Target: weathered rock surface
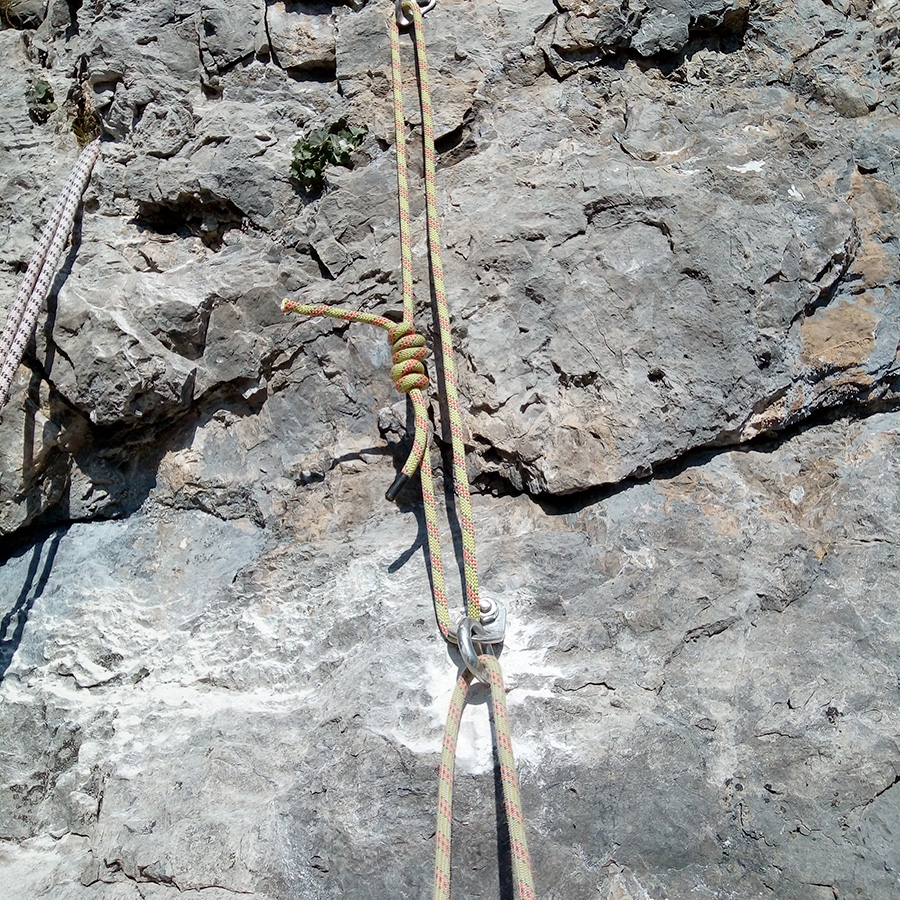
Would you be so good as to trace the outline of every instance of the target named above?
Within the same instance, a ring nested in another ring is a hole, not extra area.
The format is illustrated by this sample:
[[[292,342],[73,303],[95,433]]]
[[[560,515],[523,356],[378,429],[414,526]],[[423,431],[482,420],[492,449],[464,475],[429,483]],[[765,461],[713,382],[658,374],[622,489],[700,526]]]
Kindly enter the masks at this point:
[[[540,896],[551,898],[894,898],[900,885],[896,531],[900,522],[900,296],[897,3],[860,0],[442,1],[427,15],[445,252],[486,592],[509,602],[511,630],[503,657]],[[56,0],[9,5],[0,45],[8,69],[0,84],[0,296],[11,297],[77,149],[71,124],[95,109],[105,140],[76,234],[0,427],[0,530],[5,542],[0,640],[0,897],[81,898],[411,897],[427,892],[439,734],[456,668],[436,638],[421,547],[425,528],[412,488],[395,508],[381,498],[404,456],[406,411],[386,376],[388,345],[372,328],[281,317],[284,295],[383,313],[399,309],[399,271],[386,3]],[[497,862],[489,736],[483,708],[472,709],[463,728],[456,879],[459,896],[496,896]],[[322,193],[305,193],[289,176],[297,138],[344,118],[369,130],[350,168],[329,168]],[[419,326],[431,337],[421,197],[413,196]],[[30,114],[24,92],[36,77],[51,84],[59,109],[42,125]],[[407,40],[407,119],[418,134]],[[442,446],[440,398],[431,395],[431,414]]]
[[[504,658],[529,825],[542,896],[757,897],[803,898],[827,895],[889,898],[898,888],[898,672],[900,637],[895,615],[896,535],[900,522],[900,416],[890,414],[807,432],[778,446],[722,453],[667,477],[630,485],[605,498],[539,507],[525,497],[477,498],[483,582],[511,605],[512,625]],[[4,682],[4,874],[0,886],[28,885],[30,897],[128,897],[166,883],[193,897],[244,891],[259,897],[419,897],[427,890],[435,772],[443,712],[455,671],[435,635],[421,555],[422,521],[414,506],[398,512],[378,501],[393,468],[385,457],[365,453],[295,494],[274,534],[245,517],[150,509],[124,521],[77,524],[47,533],[8,560],[3,576],[28,621]],[[459,810],[459,886],[473,896],[492,896],[496,886],[489,739],[483,708],[475,707],[463,728]],[[210,464],[226,464],[233,448],[215,440],[201,445]]]

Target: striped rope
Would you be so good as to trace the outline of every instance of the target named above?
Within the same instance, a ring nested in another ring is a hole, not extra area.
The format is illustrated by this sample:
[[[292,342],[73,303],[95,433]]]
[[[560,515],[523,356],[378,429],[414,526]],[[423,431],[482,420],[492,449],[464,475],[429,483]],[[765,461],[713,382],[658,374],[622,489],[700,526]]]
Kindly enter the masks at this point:
[[[13,379],[35,327],[40,309],[47,297],[64,247],[70,235],[78,206],[100,152],[100,142],[96,139],[83,150],[74,166],[42,232],[38,244],[27,269],[18,293],[8,313],[4,329],[0,337],[0,411],[7,402]]]
[[[450,319],[443,274],[436,189],[434,132],[429,73],[421,10],[416,2],[403,2],[402,9],[412,18],[424,147],[427,238],[433,289],[439,329],[444,387],[450,423],[454,486],[462,536],[467,616],[479,620],[481,614],[477,568],[475,533],[465,455],[462,416],[458,394]],[[392,54],[395,108],[395,121],[403,122],[401,74],[398,57],[395,62]],[[395,20],[391,27],[392,34],[399,29]]]
[[[398,22],[391,18],[390,37],[401,255],[403,319],[401,325],[374,314],[320,305],[312,306],[285,299],[281,309],[303,315],[328,317],[374,325],[388,331],[393,357],[392,375],[399,390],[409,396],[414,411],[415,429],[413,447],[400,475],[386,496],[393,499],[403,482],[419,470],[424,511],[435,615],[443,638],[451,640],[451,626],[441,548],[440,530],[428,442],[427,414],[422,391],[429,385],[422,363],[426,354],[423,337],[415,333],[411,227],[400,40]],[[453,476],[456,509],[463,538],[463,567],[467,617],[478,621],[481,617],[474,527],[449,313],[443,275],[436,190],[434,130],[422,12],[416,0],[403,0],[401,11],[410,16],[413,29],[417,80],[422,118],[427,235],[429,265],[442,359],[441,384],[449,413]],[[499,662],[491,655],[481,655],[480,660],[490,681],[492,721],[499,762],[507,824],[509,831],[515,900],[536,900],[528,853],[505,699],[505,689]],[[440,766],[433,900],[450,900],[453,780],[459,728],[473,674],[461,672],[450,704]]]
[[[454,485],[462,533],[467,615],[478,621],[481,613],[478,584],[474,526],[466,465],[461,411],[459,401],[449,312],[443,276],[436,191],[434,128],[422,11],[415,0],[402,3],[401,9],[412,21],[423,134],[428,249],[442,355],[444,386],[450,422]],[[506,817],[509,832],[515,900],[535,900],[536,896],[529,857],[505,700],[505,690],[499,661],[486,653],[479,658],[490,678],[495,745],[498,751]],[[453,781],[458,731],[472,675],[466,670],[458,678],[448,714],[439,773],[439,789],[436,831],[433,900],[450,900],[451,874]],[[391,23],[392,75],[395,109],[401,230],[409,224],[408,197],[406,182],[404,121],[398,26],[395,18]]]
[[[404,321],[412,322],[414,314],[410,210],[409,199],[408,174],[403,103],[402,96],[401,54],[398,28],[394,19],[394,24],[390,31],[392,86],[394,102],[394,124],[396,156],[397,185],[399,205],[399,218],[401,245],[402,298],[404,315]]]
[[[428,451],[428,424],[427,411],[422,391],[429,384],[422,361],[427,354],[423,337],[415,333],[413,326],[409,322],[397,323],[373,314],[323,305],[304,305],[285,298],[281,311],[310,316],[321,316],[377,326],[387,331],[392,348],[392,375],[398,390],[409,395],[414,411],[414,436],[412,449],[401,471],[403,481],[411,478],[419,468],[425,516],[434,608],[438,625],[443,637],[449,640],[451,624],[442,556],[440,531],[430,458]],[[388,492],[389,500],[400,489],[395,486],[402,483],[399,478]],[[413,358],[400,358],[409,353],[416,354]]]
[[[492,655],[484,654],[478,658],[487,671],[490,679],[492,721],[495,745],[498,753],[506,819],[509,832],[514,894],[515,900],[535,900],[536,896],[525,832],[518,781],[511,740],[505,696],[506,692],[499,663]],[[433,900],[450,900],[450,886],[453,785],[457,740],[461,721],[473,675],[465,670],[459,675],[451,701],[446,725],[439,774],[439,784]]]

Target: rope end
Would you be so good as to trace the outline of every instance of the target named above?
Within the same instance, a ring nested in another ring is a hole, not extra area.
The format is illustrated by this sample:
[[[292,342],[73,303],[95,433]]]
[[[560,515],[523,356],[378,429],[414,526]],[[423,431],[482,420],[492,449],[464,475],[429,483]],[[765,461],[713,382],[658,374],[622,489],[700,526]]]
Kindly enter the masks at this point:
[[[290,300],[289,298],[285,298],[281,304],[281,311],[284,313],[292,311],[296,305],[294,301]]]
[[[409,480],[409,476],[401,471],[392,484],[385,493],[385,499],[392,503]]]

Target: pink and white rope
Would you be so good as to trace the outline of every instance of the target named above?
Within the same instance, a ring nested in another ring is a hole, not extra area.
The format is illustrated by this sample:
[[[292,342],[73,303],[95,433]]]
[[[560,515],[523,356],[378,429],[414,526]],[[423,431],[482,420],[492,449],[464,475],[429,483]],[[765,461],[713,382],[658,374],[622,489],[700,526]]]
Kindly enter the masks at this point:
[[[8,313],[6,323],[0,338],[0,411],[7,402],[13,379],[35,327],[39,312],[49,293],[59,260],[72,229],[77,209],[100,151],[100,142],[96,139],[84,149],[71,172],[43,230],[15,300]]]

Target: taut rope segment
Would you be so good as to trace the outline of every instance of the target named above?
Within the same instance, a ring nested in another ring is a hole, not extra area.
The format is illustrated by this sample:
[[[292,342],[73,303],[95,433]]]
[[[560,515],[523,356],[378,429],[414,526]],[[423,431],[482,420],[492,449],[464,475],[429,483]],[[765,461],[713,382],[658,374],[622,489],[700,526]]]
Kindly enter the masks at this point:
[[[60,257],[71,232],[76,212],[100,151],[100,142],[96,139],[84,149],[76,162],[41,234],[38,245],[32,257],[15,300],[9,311],[4,329],[0,338],[0,411],[7,402],[13,378],[34,330],[40,308],[48,296]]]
[[[427,237],[432,284],[437,313],[443,372],[443,379],[450,424],[454,485],[463,540],[463,553],[467,616],[479,620],[481,612],[477,568],[475,534],[465,456],[462,416],[459,400],[449,312],[444,281],[439,231],[439,217],[436,193],[434,130],[429,75],[421,9],[416,2],[402,2],[402,11],[411,16],[414,32],[414,43],[423,131],[424,178],[425,184]],[[398,146],[406,140],[402,132],[404,117],[403,113],[402,82],[399,54],[392,54],[393,90],[396,111],[395,122],[399,122]],[[397,34],[398,26],[395,20],[391,27],[392,34]],[[404,200],[401,193],[401,211]]]
[[[491,693],[491,715],[495,746],[499,760],[505,812],[509,831],[514,893],[516,900],[536,900],[536,896],[525,832],[518,781],[511,740],[506,702],[506,692],[499,663],[493,656],[484,654],[479,659],[487,672]],[[433,900],[450,900],[453,783],[458,732],[473,676],[471,672],[467,670],[460,673],[450,704],[445,730],[439,775],[439,793],[436,832],[436,849]]]
[[[372,324],[387,331],[391,345],[393,366],[391,375],[400,391],[410,396],[415,418],[414,444],[400,474],[385,496],[393,500],[406,481],[419,469],[424,509],[435,615],[443,638],[458,643],[467,668],[459,676],[447,720],[440,768],[433,900],[450,900],[450,874],[453,778],[459,726],[473,675],[491,686],[491,717],[498,756],[510,842],[515,900],[535,900],[536,895],[531,871],[505,701],[505,689],[498,659],[474,648],[502,642],[506,613],[482,604],[479,594],[475,537],[449,313],[443,276],[436,191],[434,129],[422,15],[435,4],[433,0],[396,0],[396,16],[391,19],[390,33],[401,254],[403,321],[399,324],[374,314],[319,305],[304,305],[288,299],[282,303],[282,311]],[[429,384],[422,362],[427,354],[424,338],[413,329],[414,311],[410,213],[399,26],[413,28],[417,81],[422,118],[427,234],[431,283],[435,303],[442,362],[441,385],[448,405],[456,505],[462,534],[466,619],[454,630],[448,608],[439,527],[428,443],[428,422],[423,392]]]

